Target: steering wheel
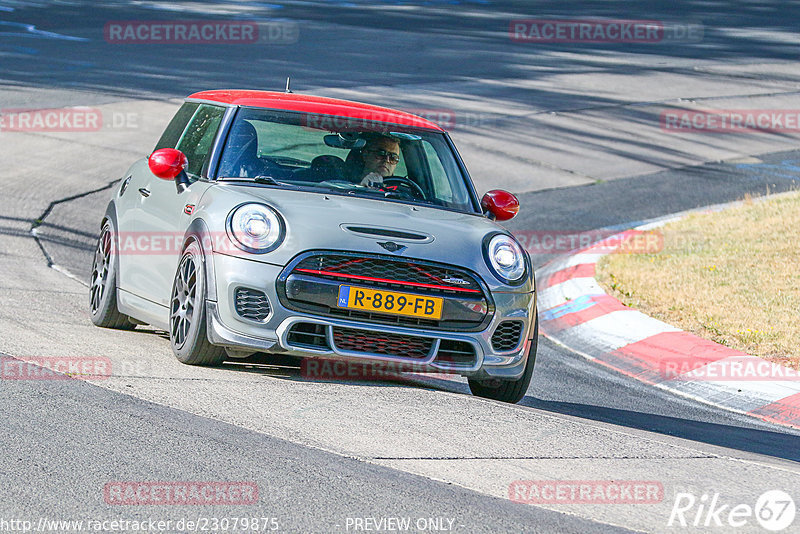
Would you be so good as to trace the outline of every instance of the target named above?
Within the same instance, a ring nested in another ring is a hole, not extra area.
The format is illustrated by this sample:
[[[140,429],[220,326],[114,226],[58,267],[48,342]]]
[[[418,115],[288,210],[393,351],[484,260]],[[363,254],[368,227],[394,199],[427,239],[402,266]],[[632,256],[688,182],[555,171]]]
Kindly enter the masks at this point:
[[[381,189],[390,193],[397,193],[404,194],[418,200],[427,200],[426,194],[424,192],[418,184],[409,178],[400,176],[391,176],[383,179],[383,183]]]

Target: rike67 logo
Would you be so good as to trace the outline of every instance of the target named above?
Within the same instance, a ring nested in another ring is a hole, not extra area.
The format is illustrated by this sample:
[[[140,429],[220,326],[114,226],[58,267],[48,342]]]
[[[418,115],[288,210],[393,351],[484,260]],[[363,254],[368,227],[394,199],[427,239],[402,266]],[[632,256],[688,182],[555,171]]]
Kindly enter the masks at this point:
[[[733,504],[724,502],[719,493],[705,493],[698,498],[692,493],[677,493],[667,524],[668,527],[688,527],[695,531],[697,527],[708,527],[725,531],[754,524],[753,519],[764,529],[775,532],[783,531],[793,524],[796,513],[795,503],[790,495],[780,490],[771,490],[760,495],[753,506],[746,504]]]

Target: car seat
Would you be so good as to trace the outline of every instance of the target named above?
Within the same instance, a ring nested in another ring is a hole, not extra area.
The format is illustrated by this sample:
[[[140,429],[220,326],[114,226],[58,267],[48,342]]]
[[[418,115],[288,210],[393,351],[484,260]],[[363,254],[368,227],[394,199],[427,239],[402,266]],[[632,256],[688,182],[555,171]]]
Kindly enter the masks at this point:
[[[220,167],[219,177],[247,177],[252,178],[266,173],[266,165],[258,156],[258,136],[255,128],[250,122],[240,121],[234,127],[230,134]]]
[[[343,179],[349,181],[356,183],[360,183],[363,172],[364,166],[363,157],[361,153],[361,149],[353,149],[348,153],[343,166]]]
[[[309,168],[294,171],[293,180],[318,183],[323,181],[332,180],[341,180],[344,178],[343,171],[344,173],[345,162],[339,157],[332,155],[320,155],[313,159]]]

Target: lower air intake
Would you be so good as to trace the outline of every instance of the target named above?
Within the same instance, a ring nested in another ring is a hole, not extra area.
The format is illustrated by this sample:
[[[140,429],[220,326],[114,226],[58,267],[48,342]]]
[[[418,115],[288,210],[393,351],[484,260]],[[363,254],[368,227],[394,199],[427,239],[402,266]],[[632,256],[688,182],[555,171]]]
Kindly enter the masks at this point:
[[[376,332],[338,327],[333,327],[333,338],[336,348],[342,351],[356,352],[408,358],[423,359],[429,357],[433,344],[433,340],[429,338]]]
[[[300,348],[323,349],[330,349],[327,341],[326,328],[324,325],[313,323],[296,323],[290,329],[287,335],[287,344],[293,347]]]
[[[475,349],[473,345],[467,342],[451,340],[442,340],[436,358],[436,362],[469,367],[474,365],[476,357]]]

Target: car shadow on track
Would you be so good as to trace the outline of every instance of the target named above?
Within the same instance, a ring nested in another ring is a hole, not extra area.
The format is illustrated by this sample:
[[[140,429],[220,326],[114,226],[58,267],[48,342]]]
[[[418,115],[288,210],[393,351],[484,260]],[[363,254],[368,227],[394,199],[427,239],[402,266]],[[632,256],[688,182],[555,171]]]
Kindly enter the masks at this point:
[[[794,461],[800,461],[800,436],[756,428],[748,428],[634,411],[586,404],[544,400],[528,395],[518,405],[523,407],[617,425],[733,449]],[[409,387],[461,394],[471,396],[467,381],[457,375],[446,377],[436,374],[401,373],[380,378],[336,376],[327,375],[313,376],[308,373],[300,358],[285,355],[258,353],[247,358],[226,360],[221,367],[237,372],[258,374],[290,381],[380,387]]]
[[[262,374],[286,380],[302,382],[337,383],[349,385],[380,387],[411,387],[466,394],[470,394],[467,382],[458,375],[430,374],[402,372],[394,372],[391,367],[377,372],[373,371],[364,376],[352,371],[361,369],[360,364],[348,369],[335,363],[341,360],[326,360],[330,364],[324,367],[321,360],[311,360],[319,363],[315,366],[304,365],[302,358],[278,354],[257,353],[246,358],[226,360],[221,367],[240,372]]]
[[[576,403],[542,400],[527,395],[520,404],[527,407],[562,414],[658,433],[718,446],[800,462],[800,436],[761,429],[740,427],[723,424],[713,423],[613,408]]]

